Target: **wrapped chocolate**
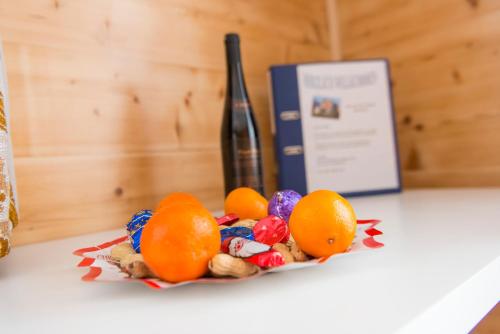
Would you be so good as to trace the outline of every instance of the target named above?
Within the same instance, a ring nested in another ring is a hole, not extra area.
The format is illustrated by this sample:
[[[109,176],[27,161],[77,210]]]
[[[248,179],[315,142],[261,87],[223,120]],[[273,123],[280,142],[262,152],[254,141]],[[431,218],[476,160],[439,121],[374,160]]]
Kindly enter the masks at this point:
[[[7,92],[7,84],[4,70],[2,49],[0,44],[0,258],[6,256],[10,250],[10,237],[12,230],[18,223],[18,210],[16,202],[16,188],[10,137],[9,116],[9,108]]]
[[[290,231],[287,222],[273,214],[258,221],[253,228],[254,237],[257,242],[263,243],[271,246],[277,243],[286,243],[290,236]]]
[[[262,268],[269,268],[281,266],[287,263],[286,262],[283,254],[276,250],[270,250],[263,253],[257,254],[251,257],[245,259],[245,260],[258,266]]]
[[[268,214],[277,216],[283,219],[288,222],[290,216],[294,208],[297,203],[302,197],[301,195],[293,190],[282,190],[275,192],[269,202],[268,207]]]
[[[152,210],[141,210],[135,214],[127,224],[126,228],[128,232],[130,242],[135,252],[140,253],[140,240],[142,233],[143,228],[152,216]]]
[[[228,238],[231,237],[242,237],[246,239],[253,240],[254,240],[254,235],[252,229],[245,227],[229,227],[220,231],[221,235],[221,241],[223,241]]]
[[[231,225],[239,220],[239,217],[235,214],[230,214],[217,218],[216,219],[218,225]]]
[[[236,257],[243,258],[247,258],[253,256],[257,254],[267,252],[272,248],[270,246],[257,242],[240,237],[229,237],[223,241],[221,247],[221,251]]]

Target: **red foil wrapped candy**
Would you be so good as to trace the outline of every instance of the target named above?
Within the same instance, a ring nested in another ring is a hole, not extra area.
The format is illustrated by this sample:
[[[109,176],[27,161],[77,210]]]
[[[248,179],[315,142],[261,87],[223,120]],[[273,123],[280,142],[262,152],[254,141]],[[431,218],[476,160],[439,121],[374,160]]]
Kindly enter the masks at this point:
[[[287,223],[282,219],[273,215],[264,218],[257,222],[253,229],[255,241],[266,244],[271,246],[277,243],[286,243],[290,236],[290,231]]]

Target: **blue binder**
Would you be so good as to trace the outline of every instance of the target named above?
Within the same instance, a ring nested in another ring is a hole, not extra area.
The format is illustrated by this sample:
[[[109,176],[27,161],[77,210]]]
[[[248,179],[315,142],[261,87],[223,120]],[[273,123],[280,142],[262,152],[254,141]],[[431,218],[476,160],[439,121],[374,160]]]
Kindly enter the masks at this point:
[[[291,65],[280,65],[272,66],[269,71],[269,78],[272,101],[271,102],[272,108],[271,119],[272,129],[275,140],[275,147],[278,166],[278,177],[279,189],[292,189],[304,195],[313,190],[307,183],[306,167],[304,145],[301,104],[298,77],[298,68],[303,65],[307,66],[312,64],[293,64]],[[389,87],[389,109],[391,123],[390,127],[394,138],[392,151],[395,158],[395,165],[391,184],[374,189],[373,187],[365,189],[346,190],[338,191],[344,196],[354,196],[401,192],[401,181],[398,150],[396,127],[394,117],[392,98],[392,93]],[[320,63],[318,64],[340,64],[364,62],[366,67],[366,62],[384,63],[387,69],[386,73],[387,77],[382,79],[389,81],[390,75],[388,62],[383,59],[356,61]]]

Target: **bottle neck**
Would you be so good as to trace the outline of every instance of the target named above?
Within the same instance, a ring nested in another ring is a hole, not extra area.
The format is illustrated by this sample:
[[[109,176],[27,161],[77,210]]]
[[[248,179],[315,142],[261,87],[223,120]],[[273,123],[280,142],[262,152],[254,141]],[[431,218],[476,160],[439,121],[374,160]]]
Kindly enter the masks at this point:
[[[241,59],[240,48],[239,43],[235,42],[226,42],[226,51],[227,73],[227,92],[233,97],[231,98],[248,99],[247,95],[246,88],[242,66]]]

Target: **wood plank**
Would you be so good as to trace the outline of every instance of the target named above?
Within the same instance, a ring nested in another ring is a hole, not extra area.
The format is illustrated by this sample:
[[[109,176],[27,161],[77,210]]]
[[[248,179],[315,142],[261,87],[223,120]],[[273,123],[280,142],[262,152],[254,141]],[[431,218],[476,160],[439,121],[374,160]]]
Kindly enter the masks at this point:
[[[240,33],[244,42],[241,48],[254,60],[246,66],[248,72],[265,72],[269,64],[278,63],[283,60],[284,53],[288,44],[321,44],[326,48],[330,47],[324,42],[328,32],[324,12],[318,14],[324,16],[314,21],[304,20],[304,15],[300,18],[275,15],[272,21],[259,17],[267,12],[267,18],[278,11],[285,11],[288,7],[285,2],[274,6],[262,6],[263,1],[257,1],[246,4],[240,2],[215,0],[210,2],[222,5],[222,11],[216,12],[201,9],[198,1],[183,2],[181,6],[177,1],[144,1],[122,0],[118,5],[110,1],[64,1],[58,0],[57,3],[48,1],[32,8],[26,3],[27,10],[19,12],[19,8],[23,8],[22,4],[4,3],[0,14],[0,29],[5,40],[19,42],[25,45],[40,45],[48,47],[83,51],[89,48],[101,48],[112,54],[120,53],[135,58],[166,62],[172,64],[199,68],[224,69],[223,37],[226,32],[233,30]],[[1,16],[2,12],[15,14]],[[170,29],[175,25],[175,33]]]
[[[22,222],[16,230],[15,239],[16,244],[21,244],[80,234],[122,226],[133,212],[145,208],[152,208],[159,199],[167,193],[167,189],[194,192],[209,208],[220,207],[222,195],[221,189],[221,173],[214,175],[213,170],[221,169],[220,158],[217,151],[199,152],[188,153],[180,152],[173,154],[154,154],[131,156],[61,157],[49,158],[22,158],[15,160],[18,177],[18,187],[21,194],[21,216]]]
[[[331,60],[341,60],[342,58],[341,35],[340,31],[341,27],[339,16],[339,9],[338,5],[337,0],[326,0],[327,9],[328,17],[328,22],[330,34],[330,38]]]
[[[192,193],[200,199],[208,209],[217,210],[223,209],[223,183],[220,150],[200,150],[159,153],[62,157],[30,158],[19,158],[15,160],[18,179],[18,190],[23,195],[20,199],[21,224],[16,228],[14,241],[17,245],[71,236],[119,227],[124,225],[133,213],[141,209],[154,208],[161,198],[173,191],[184,191]],[[275,176],[271,173],[265,173],[266,192],[271,193],[275,190]],[[272,169],[272,152],[267,147],[264,151],[264,159],[266,170]]]
[[[391,62],[403,174],[406,185],[411,187],[428,186],[476,186],[499,185],[497,174],[500,162],[497,152],[500,141],[500,103],[496,96],[499,79],[491,74],[500,71],[500,54],[497,41],[500,36],[500,3],[493,1],[470,2],[438,1],[414,1],[380,0],[364,3],[339,0],[343,53],[348,58],[388,57]]]
[[[483,168],[451,169],[438,171],[426,170],[413,171],[407,170],[403,171],[403,186],[410,188],[431,188],[454,187],[500,187],[500,166],[495,167]]]
[[[299,0],[279,2],[263,1],[249,1],[217,0],[199,1],[171,0],[177,6],[193,12],[202,18],[220,22],[222,20],[245,26],[254,26],[248,32],[259,38],[262,33],[280,39],[284,39],[300,43],[319,44],[327,48],[329,47],[329,34],[327,22],[322,19],[318,19],[318,16],[324,18],[327,12],[324,1],[317,1]]]
[[[192,90],[155,92],[141,87],[119,90],[115,92],[100,92],[94,86],[83,83],[75,83],[73,88],[57,90],[58,86],[54,82],[51,94],[32,96],[32,89],[27,89],[26,94],[13,95],[11,104],[26,112],[13,114],[14,133],[13,137],[16,144],[16,156],[39,156],[89,154],[113,152],[149,152],[185,149],[218,148],[220,127],[223,108],[224,90],[208,93]],[[271,144],[270,123],[268,109],[267,91],[259,86],[249,85],[249,90],[264,144]],[[26,118],[30,118],[31,128],[21,121]],[[22,141],[27,131],[30,141]]]
[[[461,26],[464,19],[475,19],[483,14],[492,13],[500,8],[498,1],[488,0],[479,2],[467,1],[442,0],[438,1],[426,0],[422,1],[412,0],[408,1],[398,0],[378,0],[367,2],[358,2],[346,0],[338,0],[340,23],[343,28],[342,38],[345,55],[349,57],[357,53],[368,53],[372,50],[427,34],[431,36],[439,33],[443,27],[454,28],[457,36],[467,32]],[[447,42],[437,38],[428,38],[430,42],[438,41]],[[413,45],[413,49],[418,49],[421,45]],[[410,49],[398,51],[411,52]],[[481,24],[481,19],[475,21]]]
[[[470,333],[473,334],[494,334],[500,332],[500,305],[498,302],[497,305],[482,319],[480,323],[476,325]]]
[[[48,52],[47,61],[38,63],[38,53],[32,54],[33,61],[20,61],[11,65],[10,78],[12,108],[17,111],[12,115],[13,133],[17,156],[39,156],[69,154],[91,154],[99,152],[124,152],[153,151],[182,148],[219,147],[218,135],[223,108],[226,74],[220,71],[196,70],[166,65],[137,66],[132,70],[125,64],[108,68],[108,73],[89,75],[92,71],[84,66],[74,66],[71,62],[63,63],[67,52]],[[271,141],[266,82],[262,76],[249,76],[247,81],[250,94],[263,134],[264,144]],[[87,65],[90,58],[99,58],[96,56],[82,55],[77,64]],[[49,75],[44,75],[43,71],[50,68]],[[56,123],[58,131],[53,131]],[[25,126],[29,119],[30,127]]]
[[[270,64],[328,59],[328,46],[324,46],[324,36],[327,32],[326,19],[313,19],[298,10],[305,3],[281,4],[279,9],[290,16],[276,17],[275,21],[291,28],[273,37],[268,17],[276,12],[272,5],[259,1],[236,8],[237,15],[221,20],[234,8],[229,1],[211,1],[213,6],[196,2],[180,2],[171,0],[170,5],[156,1],[142,2],[124,1],[118,6],[111,6],[99,1],[96,6],[84,5],[80,2],[40,2],[22,9],[9,3],[1,3],[0,28],[6,41],[6,55],[12,95],[14,141],[16,156],[43,156],[67,154],[93,154],[99,152],[122,152],[155,151],[168,149],[214,147],[219,140],[210,134],[217,133],[225,84],[225,74],[222,39],[223,33],[242,17],[243,59],[253,103],[262,129],[264,143],[270,143],[267,94],[266,70]],[[166,21],[179,22],[181,34],[174,34],[189,46],[161,40],[168,34]],[[304,19],[316,34],[314,38],[296,27]],[[194,132],[184,131],[184,138],[177,138],[177,130],[190,127],[202,130]],[[192,35],[201,32],[204,45],[202,50]],[[51,124],[57,123],[63,127],[54,132]],[[167,54],[155,54],[162,47]],[[204,61],[191,58],[193,53]],[[213,32],[215,28],[221,31],[219,36]],[[145,37],[155,39],[146,44]],[[313,12],[323,9],[314,5]],[[148,134],[142,141],[141,131]],[[206,63],[206,59],[213,60],[212,65]],[[8,13],[4,21],[1,13]],[[132,43],[140,43],[137,50]],[[249,6],[256,7],[254,11],[249,11]],[[138,14],[131,17],[129,11]],[[215,115],[209,116],[207,109]]]

